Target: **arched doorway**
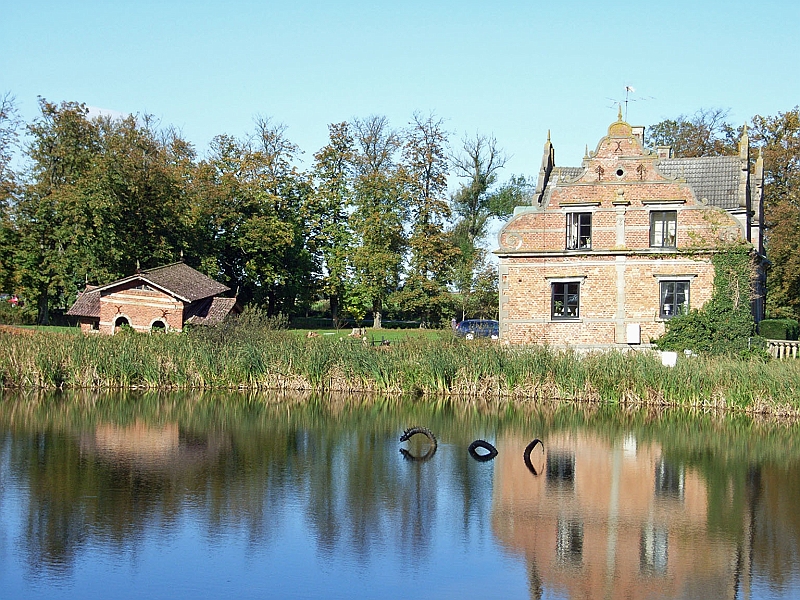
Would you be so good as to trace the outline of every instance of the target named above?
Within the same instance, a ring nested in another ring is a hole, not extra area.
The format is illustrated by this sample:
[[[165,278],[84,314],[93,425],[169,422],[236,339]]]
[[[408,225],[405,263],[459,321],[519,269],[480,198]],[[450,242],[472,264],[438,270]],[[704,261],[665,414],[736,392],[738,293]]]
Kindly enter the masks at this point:
[[[126,326],[130,326],[130,323],[127,317],[123,316],[119,316],[114,320],[113,333],[117,333],[121,327]]]
[[[166,323],[162,320],[158,319],[153,322],[150,329],[151,333],[163,333],[167,331],[167,327]]]

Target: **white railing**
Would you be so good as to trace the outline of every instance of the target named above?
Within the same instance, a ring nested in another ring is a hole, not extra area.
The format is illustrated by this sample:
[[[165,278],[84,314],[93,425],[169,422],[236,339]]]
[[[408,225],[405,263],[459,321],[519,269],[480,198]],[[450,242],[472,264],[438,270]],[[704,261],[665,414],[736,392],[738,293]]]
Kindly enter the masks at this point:
[[[775,358],[778,359],[797,358],[800,351],[800,341],[774,340],[766,339],[768,352]]]

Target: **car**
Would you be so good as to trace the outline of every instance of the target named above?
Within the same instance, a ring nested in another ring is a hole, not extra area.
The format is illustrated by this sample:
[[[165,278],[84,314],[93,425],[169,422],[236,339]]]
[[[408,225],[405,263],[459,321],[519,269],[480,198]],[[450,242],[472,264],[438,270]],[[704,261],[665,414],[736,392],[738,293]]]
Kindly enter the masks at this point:
[[[461,322],[456,326],[455,331],[457,335],[464,336],[468,341],[476,338],[489,338],[495,340],[499,339],[499,323],[497,320],[475,319],[468,319]]]

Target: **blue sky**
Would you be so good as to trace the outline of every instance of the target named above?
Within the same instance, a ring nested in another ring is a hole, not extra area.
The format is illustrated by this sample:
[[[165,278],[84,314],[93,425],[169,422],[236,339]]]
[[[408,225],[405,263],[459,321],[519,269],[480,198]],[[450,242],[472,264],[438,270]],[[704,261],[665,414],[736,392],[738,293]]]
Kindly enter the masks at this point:
[[[327,124],[373,114],[386,115],[393,126],[405,126],[415,110],[444,117],[454,145],[466,134],[493,134],[510,157],[503,178],[513,173],[536,175],[548,129],[552,132],[557,165],[579,165],[586,143],[592,148],[618,113],[612,99],[623,99],[626,84],[635,87],[627,118],[633,124],[647,125],[701,108],[730,108],[730,120],[739,124],[756,114],[773,115],[799,105],[800,3],[794,1],[628,1],[496,2],[413,0],[398,2],[237,1],[215,2],[171,0],[133,2],[0,0],[0,93],[12,92],[26,120],[36,116],[37,95],[52,101],[73,100],[120,113],[149,113],[181,130],[203,156],[210,139],[221,132],[242,137],[252,131],[255,115],[269,116],[287,126],[287,136],[304,150],[306,162],[327,140]]]

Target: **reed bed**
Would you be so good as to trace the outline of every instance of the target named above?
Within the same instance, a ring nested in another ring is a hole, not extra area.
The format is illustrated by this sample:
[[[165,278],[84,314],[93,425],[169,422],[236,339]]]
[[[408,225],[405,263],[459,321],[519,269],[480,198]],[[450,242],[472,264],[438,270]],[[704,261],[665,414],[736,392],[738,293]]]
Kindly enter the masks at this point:
[[[304,338],[288,331],[259,330],[253,333],[235,331],[230,335],[207,334],[87,336],[45,333],[25,337],[0,331],[0,385],[5,388],[76,389],[263,389],[348,392],[374,392],[443,398],[488,399],[522,403],[557,399],[621,404],[731,409],[744,412],[800,416],[800,362],[751,360],[728,358],[682,357],[674,369],[662,366],[656,355],[646,352],[580,354],[541,347],[508,348],[495,343],[469,342],[455,338],[411,339],[388,346],[371,346],[352,339]]]

